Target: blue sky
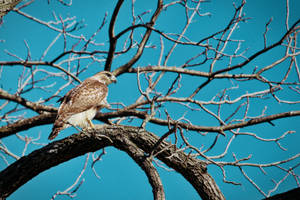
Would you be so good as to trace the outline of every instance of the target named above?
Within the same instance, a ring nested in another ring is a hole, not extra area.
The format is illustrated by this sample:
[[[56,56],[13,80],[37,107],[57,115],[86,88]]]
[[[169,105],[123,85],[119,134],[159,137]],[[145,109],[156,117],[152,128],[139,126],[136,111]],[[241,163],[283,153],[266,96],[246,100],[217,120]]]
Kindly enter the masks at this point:
[[[139,167],[124,153],[112,148],[106,148],[107,153],[100,162],[96,163],[95,168],[101,179],[97,179],[91,168],[91,154],[87,169],[81,178],[84,182],[78,191],[75,199],[139,199],[143,200],[152,199],[152,192],[145,175]],[[269,45],[281,38],[285,31],[285,1],[259,0],[249,0],[243,10],[248,18],[247,23],[241,23],[237,31],[233,34],[233,38],[246,40],[241,48],[248,49],[246,57],[263,47],[263,34],[266,24],[272,16],[268,40]],[[39,60],[42,53],[56,36],[56,32],[50,31],[46,27],[26,19],[13,11],[4,17],[4,22],[0,28],[0,40],[6,40],[0,43],[0,61],[16,59],[7,55],[4,50],[11,52],[25,59],[27,50],[24,41],[30,46],[32,60]],[[271,137],[278,136],[287,130],[296,130],[297,132],[281,142],[290,150],[284,153],[274,144],[259,142],[250,137],[238,137],[229,152],[237,152],[240,158],[253,154],[253,161],[266,163],[286,158],[299,152],[298,148],[299,134],[299,116],[288,120],[275,120],[276,127],[265,124],[247,128],[243,130],[256,132],[260,136]],[[85,4],[75,0],[71,8],[63,6],[55,0],[51,0],[49,6],[46,0],[34,2],[23,11],[43,20],[53,19],[50,11],[55,10],[57,15],[68,16],[73,16],[85,26],[77,32],[89,37],[98,29],[107,10],[109,20],[116,1],[91,1]],[[58,190],[62,191],[71,186],[81,172],[87,155],[85,155],[62,164],[42,173],[27,183],[8,198],[9,200],[30,199],[49,199]],[[189,37],[196,40],[223,28],[232,17],[234,10],[231,0],[218,1],[213,0],[202,5],[202,13],[210,11],[211,15],[196,19],[193,26],[186,32]],[[238,169],[228,168],[227,173],[227,179],[242,182],[242,186],[236,186],[222,182],[221,170],[214,166],[209,166],[208,170],[214,178],[227,199],[262,199],[262,195],[242,177]],[[167,199],[200,199],[194,189],[179,174],[158,167],[165,189]],[[109,102],[123,102],[129,105],[139,96],[135,76],[131,75],[119,76],[117,85],[110,85],[110,91]],[[177,14],[180,8],[174,7],[170,15],[163,12],[157,23],[156,27],[166,32],[175,32],[181,30],[184,23],[184,17]],[[13,94],[16,90],[18,78],[17,74],[22,74],[22,66],[6,66],[0,79],[0,86]],[[230,86],[231,82],[227,80],[221,80],[210,84],[196,97],[203,100],[209,100],[216,92]],[[169,66],[180,65],[196,52],[185,47],[176,48],[168,63]],[[156,65],[160,50],[158,46],[153,49],[146,49],[142,58],[135,66]],[[130,1],[125,1],[116,25],[116,33],[130,24]],[[280,180],[284,174],[276,170],[267,169],[268,174],[264,176],[257,176],[256,181],[266,190],[272,186],[270,177]],[[271,114],[300,109],[299,105],[276,104],[271,100],[266,100],[268,104],[267,115]],[[48,143],[47,138],[51,125],[47,125],[24,131],[19,134],[36,137],[40,134],[42,143]],[[24,147],[23,143],[16,140],[16,136],[11,136],[2,140],[16,155],[21,153]],[[264,56],[257,58],[251,65],[263,66],[274,61],[281,51],[276,50]],[[290,25],[300,18],[300,2],[296,0],[290,0]],[[103,43],[99,50],[108,50],[107,23],[95,38],[96,42]],[[254,84],[240,83],[240,89],[232,92],[232,97],[237,96],[246,91],[251,92],[256,90],[261,85],[251,82]],[[156,2],[136,0],[136,13],[141,13],[146,9],[155,10]],[[63,49],[63,41],[61,38],[49,51],[44,60],[50,60],[57,56]],[[78,77],[82,80],[103,68],[105,62],[92,64],[85,72]],[[188,133],[192,143],[200,145],[206,142],[210,144],[215,135],[204,137]],[[212,125],[216,123],[211,119],[203,118],[196,113],[190,111],[187,115],[197,122],[203,125]],[[23,96],[35,102],[41,97],[47,97],[47,92],[38,90]],[[297,187],[291,177],[280,186],[278,191],[282,192]],[[184,88],[198,85],[199,77],[183,77]],[[253,100],[251,106],[250,114],[256,115],[263,107],[260,102]],[[126,56],[121,56],[114,60],[113,69],[124,63],[133,52],[129,52]],[[181,116],[186,111],[181,108],[173,106],[170,112],[174,118]],[[158,87],[163,91],[167,89],[163,85],[177,75],[169,74]],[[164,133],[163,128],[149,124],[149,129],[153,132]],[[300,98],[293,93],[284,93],[281,97],[295,100]],[[75,129],[69,129],[60,134],[59,139],[74,133]],[[149,43],[158,45],[159,38],[154,34],[150,38]],[[281,78],[282,70],[274,70],[269,76]],[[259,169],[245,168],[250,175],[260,174]],[[224,147],[221,143],[212,153],[221,152]],[[55,80],[56,85],[53,89],[65,83],[61,80]],[[58,106],[54,99],[46,104]],[[28,153],[37,148],[36,146],[29,146]],[[5,168],[5,163],[0,160],[0,169]],[[225,145],[229,138],[227,137],[221,140]],[[170,48],[170,43],[166,42],[165,49]],[[228,105],[228,111],[237,107]],[[147,14],[143,20],[148,20],[151,15]],[[185,95],[186,90],[182,90],[179,94]],[[83,66],[91,61],[82,61]],[[56,199],[67,199],[62,196]],[[29,112],[27,116],[35,115]],[[62,91],[66,92],[71,86]],[[13,163],[13,158],[8,160]],[[54,68],[52,72],[57,72]]]

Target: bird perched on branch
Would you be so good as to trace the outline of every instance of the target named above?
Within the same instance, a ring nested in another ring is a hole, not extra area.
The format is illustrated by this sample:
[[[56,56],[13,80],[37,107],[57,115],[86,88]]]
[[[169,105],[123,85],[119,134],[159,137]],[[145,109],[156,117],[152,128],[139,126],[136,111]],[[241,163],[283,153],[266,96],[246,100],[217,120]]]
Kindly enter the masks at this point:
[[[116,78],[111,72],[103,71],[98,73],[93,76],[86,79],[79,85],[72,89],[63,97],[58,100],[61,104],[59,108],[58,113],[51,132],[48,138],[50,140],[54,139],[62,129],[69,127],[71,125],[75,126],[79,126],[83,128],[89,128],[87,127],[95,128],[91,120],[93,119],[99,109],[110,107],[106,100],[108,93],[108,85],[113,82],[116,83]]]

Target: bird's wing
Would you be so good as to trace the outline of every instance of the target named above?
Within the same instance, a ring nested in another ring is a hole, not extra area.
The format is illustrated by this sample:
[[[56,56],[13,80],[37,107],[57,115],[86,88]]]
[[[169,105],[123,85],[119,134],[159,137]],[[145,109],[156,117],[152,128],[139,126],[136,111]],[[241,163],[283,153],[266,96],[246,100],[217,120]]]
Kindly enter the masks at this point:
[[[81,84],[69,91],[64,97],[61,105],[58,112],[59,115],[63,113],[66,114],[74,114],[82,112],[87,110],[93,107],[98,107],[105,103],[108,92],[108,89],[106,85],[98,81],[94,80],[86,80]]]

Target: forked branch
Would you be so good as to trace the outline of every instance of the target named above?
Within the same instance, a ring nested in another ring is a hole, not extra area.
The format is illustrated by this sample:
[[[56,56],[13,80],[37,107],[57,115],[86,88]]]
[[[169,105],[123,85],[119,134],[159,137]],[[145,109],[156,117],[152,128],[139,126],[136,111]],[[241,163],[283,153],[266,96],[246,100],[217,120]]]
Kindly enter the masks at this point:
[[[113,73],[117,76],[123,73],[124,73],[130,68],[138,61],[142,54],[146,44],[151,34],[152,30],[151,28],[153,27],[159,15],[163,8],[163,0],[158,0],[157,7],[154,13],[151,18],[151,20],[147,23],[149,27],[146,31],[138,47],[138,49],[135,55],[125,64],[116,69]]]

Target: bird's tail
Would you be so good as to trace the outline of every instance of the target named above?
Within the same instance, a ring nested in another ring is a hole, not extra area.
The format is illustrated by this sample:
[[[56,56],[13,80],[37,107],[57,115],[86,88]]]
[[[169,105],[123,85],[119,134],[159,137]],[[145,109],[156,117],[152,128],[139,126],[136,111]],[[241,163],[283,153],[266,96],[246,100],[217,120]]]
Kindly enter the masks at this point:
[[[58,119],[57,118],[53,126],[52,131],[48,137],[49,140],[53,140],[59,133],[63,128],[64,130],[64,124],[62,120]]]
[[[62,128],[56,127],[57,128],[53,127],[52,131],[49,136],[48,139],[51,140],[52,140],[58,135]]]

